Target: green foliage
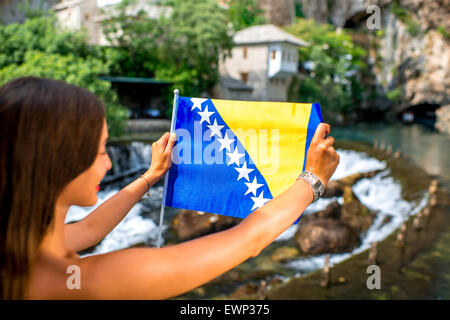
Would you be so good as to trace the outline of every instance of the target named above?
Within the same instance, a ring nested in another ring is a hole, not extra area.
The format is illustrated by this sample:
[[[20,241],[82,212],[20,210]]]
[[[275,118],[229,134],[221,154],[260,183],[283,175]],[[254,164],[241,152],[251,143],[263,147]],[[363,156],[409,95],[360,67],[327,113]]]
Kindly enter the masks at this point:
[[[384,37],[386,33],[384,29],[378,29],[380,30],[376,30],[375,35],[380,38],[383,38]]]
[[[23,63],[25,55],[28,51],[36,50],[47,53],[70,54],[74,54],[81,57],[86,57],[91,55],[90,48],[85,42],[86,35],[81,32],[77,33],[65,31],[57,32],[56,20],[53,16],[43,17],[28,19],[22,24],[15,23],[4,26],[0,26],[0,41],[1,45],[0,58],[0,68],[4,67],[10,64],[19,64]]]
[[[393,2],[390,9],[392,13],[396,15],[400,21],[401,21],[405,24],[408,31],[412,36],[417,36],[420,32],[421,30],[420,25],[415,19],[410,12],[409,12],[405,9],[401,7],[395,2]]]
[[[437,32],[439,32],[446,40],[450,40],[450,31],[449,31],[443,26],[438,26],[437,28]]]
[[[287,31],[308,42],[311,46],[299,48],[299,62],[302,66],[307,61],[313,70],[304,70],[308,75],[298,83],[291,85],[290,98],[305,102],[320,102],[325,114],[331,115],[337,113],[348,114],[358,106],[362,99],[363,88],[357,76],[367,68],[363,60],[367,52],[352,42],[351,36],[342,30],[338,31],[332,26],[328,24],[318,24],[313,21],[298,18],[296,24],[286,28]]]
[[[173,0],[173,11],[169,18],[162,16],[159,22],[162,26],[164,37],[160,48],[161,52],[160,56],[162,67],[168,69],[164,72],[172,72],[170,79],[175,79],[180,73],[189,74],[191,70],[195,69],[198,78],[185,78],[184,82],[190,85],[188,94],[199,95],[211,89],[218,80],[218,58],[220,54],[229,55],[233,44],[227,18],[223,9],[219,7],[216,0]]]
[[[391,102],[396,103],[401,102],[399,101],[403,100],[403,92],[400,88],[396,88],[386,93],[386,96]]]
[[[132,16],[127,13],[136,5],[136,0],[126,0],[118,8],[120,14],[104,23],[105,32],[110,41],[117,46],[111,49],[115,53],[108,53],[114,60],[111,73],[126,76],[154,77],[158,79],[174,81],[176,87],[180,89],[183,95],[197,96],[211,89],[217,81],[218,75],[218,58],[220,53],[230,54],[232,46],[232,39],[225,11],[219,7],[216,0],[173,0],[164,2],[167,14],[162,16],[157,20],[151,19],[143,10]]]
[[[302,3],[300,2],[296,2],[295,5],[295,9],[296,17],[303,18],[305,17],[302,6]]]
[[[107,55],[103,49],[89,46],[86,42],[86,35],[82,32],[58,31],[55,16],[40,16],[28,19],[22,24],[12,24],[5,26],[0,25],[0,42],[2,46],[0,53],[0,85],[18,77],[27,76],[34,76],[62,80],[75,85],[86,88],[96,94],[106,104],[106,115],[111,135],[116,136],[123,132],[127,115],[127,110],[118,104],[118,98],[110,83],[99,79],[98,76],[109,72],[109,64],[101,58]]]
[[[106,50],[104,59],[110,62],[111,68],[111,75],[135,77],[154,77],[158,62],[158,46],[162,32],[156,20],[149,19],[146,12],[141,10],[132,16],[128,14],[129,10],[135,6],[137,0],[124,0],[116,6],[116,14],[111,14],[109,19],[104,21],[103,25],[103,31],[107,39],[114,46]]]
[[[232,24],[234,29],[236,32],[240,30],[251,26],[264,24],[267,23],[267,19],[264,16],[264,11],[260,9],[257,0],[231,0],[228,5],[229,5],[229,9],[227,11],[227,15],[229,20]]]

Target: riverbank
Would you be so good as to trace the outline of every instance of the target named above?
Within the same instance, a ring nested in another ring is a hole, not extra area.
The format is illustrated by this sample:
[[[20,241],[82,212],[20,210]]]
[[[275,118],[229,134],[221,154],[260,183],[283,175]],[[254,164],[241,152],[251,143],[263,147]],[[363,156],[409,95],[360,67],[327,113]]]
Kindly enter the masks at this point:
[[[399,246],[397,242],[397,232],[388,237],[385,241],[378,244],[376,264],[380,267],[381,289],[368,290],[367,285],[367,279],[373,272],[367,273],[369,251],[367,250],[343,262],[332,267],[330,271],[330,288],[324,288],[320,286],[322,271],[320,270],[303,277],[294,279],[269,289],[265,293],[266,299],[409,299],[450,299],[450,274],[448,268],[450,260],[450,250],[447,244],[450,239],[449,227],[450,223],[450,198],[448,193],[442,191],[438,192],[438,204],[432,208],[429,218],[424,223],[424,227],[419,231],[414,228],[414,217],[410,218],[406,224],[407,228],[405,246]],[[259,298],[254,295],[241,298]]]
[[[381,161],[386,161],[386,166],[389,170],[388,177],[400,186],[401,198],[415,205],[423,198],[433,177],[438,177],[442,184],[442,194],[449,194],[444,192],[449,170],[448,157],[448,137],[415,125],[410,126],[378,124],[362,124],[357,126],[332,129],[332,135],[337,138],[336,148],[361,152]],[[392,233],[387,239],[378,244],[382,274],[382,288],[393,287],[390,291],[370,291],[365,286],[368,275],[366,272],[368,252],[359,253],[344,262],[333,264],[331,271],[331,292],[319,287],[314,289],[320,298],[363,298],[378,299],[387,298],[400,299],[408,292],[414,293],[418,296],[433,299],[448,296],[448,275],[445,263],[449,258],[448,251],[450,236],[445,237],[445,233],[431,227],[432,232],[436,237],[425,241],[423,246],[417,246],[413,241],[408,244],[411,254],[405,253],[404,277],[395,277],[390,275],[389,264],[383,263],[383,259],[389,259],[391,251],[384,248],[384,242],[395,236],[396,232]],[[212,282],[178,298],[207,299],[246,298],[244,297],[260,298],[251,294],[251,290],[246,294],[247,288],[258,291],[262,288],[265,296],[270,299],[277,299],[281,294],[279,290],[292,281],[299,281],[299,285],[292,285],[292,290],[309,291],[308,282],[315,286],[320,272],[311,273],[300,278],[292,273],[287,266],[272,259],[278,248],[286,253],[285,247],[296,247],[293,241],[274,243],[262,252],[262,256],[247,262]],[[380,183],[384,178],[367,182],[382,188],[390,188],[377,196],[371,195],[373,202],[389,202],[397,191],[393,185]],[[360,277],[365,281],[356,281],[350,276],[340,275],[339,265],[353,261],[364,272]],[[146,207],[149,201],[143,201],[141,211],[156,222],[159,214],[158,199],[154,199],[148,214]],[[415,283],[420,276],[426,280],[414,290],[400,286],[398,290],[395,283]],[[350,162],[352,167],[366,167],[357,156]],[[151,143],[149,132],[142,134],[140,141]],[[448,220],[440,220],[437,227],[449,228]],[[354,295],[340,295],[339,290],[342,286]],[[311,261],[320,268],[323,263],[323,257]],[[164,232],[166,243],[173,243],[169,232]],[[165,220],[169,223],[176,213],[168,213]],[[139,147],[140,153],[148,147],[133,144],[133,148]],[[380,250],[387,250],[384,258]],[[363,198],[365,189],[358,187],[362,193]],[[387,276],[384,282],[383,275],[386,270]],[[158,138],[163,132],[155,132]],[[149,226],[148,230],[154,230],[155,226]],[[161,193],[159,189],[153,195]],[[429,175],[434,171],[437,175]]]
[[[318,270],[308,275],[292,279],[285,283],[270,287],[264,294],[265,299],[450,299],[450,273],[448,269],[450,258],[450,192],[444,183],[439,190],[436,205],[431,207],[430,213],[423,223],[423,228],[416,231],[413,225],[415,217],[411,217],[406,224],[407,229],[404,247],[397,244],[397,235],[398,231],[393,233],[383,241],[377,244],[377,259],[376,264],[380,267],[381,275],[381,290],[368,290],[367,285],[367,279],[372,274],[367,273],[369,250],[360,253],[332,267],[330,271],[330,288],[321,288],[322,270]],[[407,159],[396,159],[389,154],[360,145],[358,149],[387,162],[393,177],[402,183],[402,196],[408,200],[412,200],[431,183],[431,177]],[[339,146],[345,148],[351,145],[355,148],[355,142],[339,142]],[[256,295],[240,296],[244,299],[256,299],[261,298],[261,294]]]

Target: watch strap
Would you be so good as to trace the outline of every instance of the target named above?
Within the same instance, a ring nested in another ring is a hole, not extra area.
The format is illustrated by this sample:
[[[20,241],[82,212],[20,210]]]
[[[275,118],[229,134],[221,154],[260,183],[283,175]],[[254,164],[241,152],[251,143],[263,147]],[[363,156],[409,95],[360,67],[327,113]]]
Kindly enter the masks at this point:
[[[311,187],[313,191],[314,197],[313,202],[320,198],[323,194],[325,189],[324,186],[322,182],[318,176],[313,173],[309,171],[304,171],[299,175],[298,179],[302,179],[308,183]]]

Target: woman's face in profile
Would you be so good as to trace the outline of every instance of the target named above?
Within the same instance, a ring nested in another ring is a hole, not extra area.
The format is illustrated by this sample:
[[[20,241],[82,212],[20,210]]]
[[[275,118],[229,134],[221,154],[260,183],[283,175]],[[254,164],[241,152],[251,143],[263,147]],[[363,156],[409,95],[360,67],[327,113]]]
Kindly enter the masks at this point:
[[[108,170],[110,170],[112,165],[111,161],[106,151],[106,144],[108,137],[108,132],[106,120],[104,120],[100,142],[97,155],[92,165],[68,184],[63,190],[60,196],[60,200],[69,205],[88,206],[94,206],[97,202],[97,193],[99,190],[99,186],[100,182],[103,178]]]

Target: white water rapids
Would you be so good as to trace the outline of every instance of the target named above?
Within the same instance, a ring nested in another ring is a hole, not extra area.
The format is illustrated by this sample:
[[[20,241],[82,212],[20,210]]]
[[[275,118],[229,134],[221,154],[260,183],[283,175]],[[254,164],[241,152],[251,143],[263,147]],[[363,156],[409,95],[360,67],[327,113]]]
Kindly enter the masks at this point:
[[[381,169],[385,169],[374,177],[362,179],[353,186],[354,193],[366,207],[377,212],[374,222],[363,238],[361,245],[350,253],[330,255],[330,266],[346,259],[369,248],[372,242],[383,240],[412,215],[417,214],[426,204],[428,196],[427,192],[417,203],[408,202],[401,197],[401,185],[390,176],[385,162],[369,157],[364,153],[346,150],[337,150],[340,156],[340,163],[332,179],[339,179],[358,172],[367,172]],[[139,201],[130,211],[126,217],[97,245],[91,254],[99,254],[130,247],[139,243],[145,243],[151,246],[155,246],[158,232],[157,222],[142,216],[141,213],[143,206]],[[70,208],[66,218],[66,223],[80,220],[91,212],[102,203],[120,190],[116,189],[111,191],[98,193],[99,202],[93,207],[85,208],[74,206]],[[323,267],[324,255],[297,259],[289,262],[287,266],[295,269],[301,275]],[[336,200],[341,204],[344,199],[340,198],[320,199],[308,207],[303,214],[307,215],[322,210],[331,202]],[[299,226],[293,225],[278,237],[275,241],[282,241],[292,238]],[[161,203],[162,193],[162,187],[151,188],[151,201]],[[148,149],[146,145],[136,144],[135,147]],[[382,224],[387,216],[391,217],[389,223]],[[167,228],[164,225],[163,236]]]

